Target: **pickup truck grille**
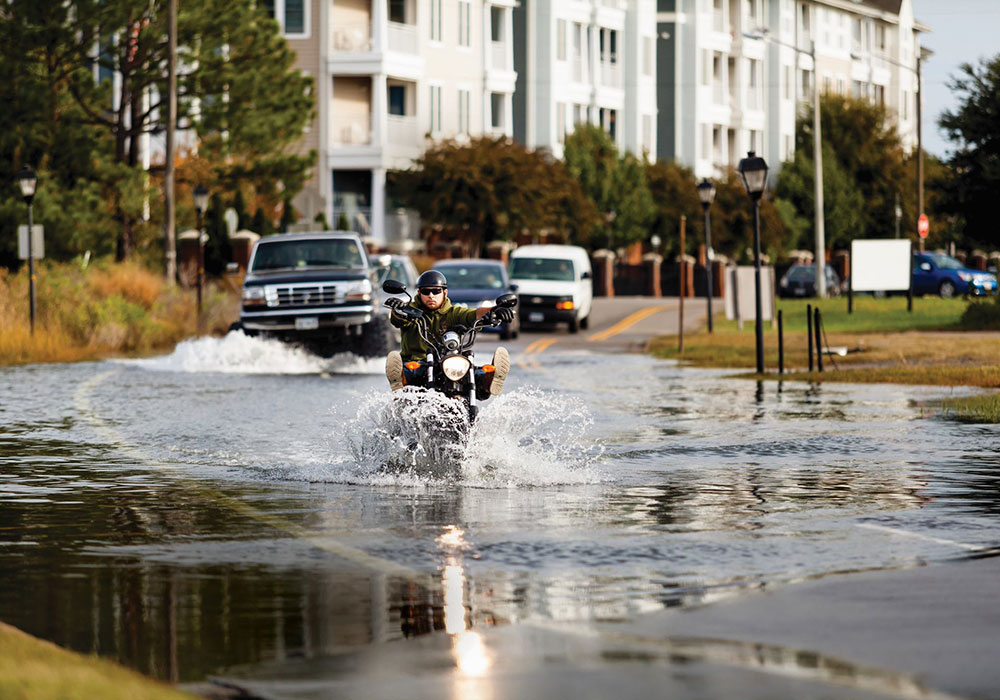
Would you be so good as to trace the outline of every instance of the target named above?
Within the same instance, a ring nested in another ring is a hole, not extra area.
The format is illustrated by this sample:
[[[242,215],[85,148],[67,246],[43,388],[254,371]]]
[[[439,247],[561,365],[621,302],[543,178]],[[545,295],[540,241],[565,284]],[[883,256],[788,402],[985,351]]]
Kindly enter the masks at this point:
[[[268,307],[301,307],[318,306],[334,304],[338,302],[337,286],[333,284],[292,284],[288,285],[269,285],[267,291]]]

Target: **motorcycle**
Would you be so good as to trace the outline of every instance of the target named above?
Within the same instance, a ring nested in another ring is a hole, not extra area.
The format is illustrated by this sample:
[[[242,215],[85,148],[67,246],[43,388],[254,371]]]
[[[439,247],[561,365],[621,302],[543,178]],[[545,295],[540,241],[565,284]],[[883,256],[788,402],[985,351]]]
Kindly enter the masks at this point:
[[[407,386],[417,386],[438,392],[448,397],[462,401],[467,409],[468,425],[472,425],[478,413],[479,403],[489,398],[489,386],[492,381],[494,369],[492,365],[475,366],[473,348],[478,332],[486,327],[499,325],[501,321],[488,314],[479,319],[470,327],[456,326],[446,331],[441,338],[431,338],[427,318],[420,309],[408,306],[397,296],[386,300],[385,305],[392,309],[397,316],[415,324],[421,338],[431,349],[424,360],[407,362],[404,366],[404,380]],[[405,295],[412,301],[411,297],[402,283],[394,280],[385,280],[382,290],[391,295]],[[495,301],[496,308],[514,308],[517,304],[517,296],[511,292],[497,297]]]

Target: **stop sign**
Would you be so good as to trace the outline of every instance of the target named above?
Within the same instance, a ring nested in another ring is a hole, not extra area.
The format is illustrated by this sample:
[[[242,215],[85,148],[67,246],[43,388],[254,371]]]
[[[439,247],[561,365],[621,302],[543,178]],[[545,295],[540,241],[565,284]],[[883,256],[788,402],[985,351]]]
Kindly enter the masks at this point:
[[[921,214],[918,219],[917,227],[918,229],[918,233],[921,238],[927,238],[929,231],[929,223],[928,218],[925,214]]]

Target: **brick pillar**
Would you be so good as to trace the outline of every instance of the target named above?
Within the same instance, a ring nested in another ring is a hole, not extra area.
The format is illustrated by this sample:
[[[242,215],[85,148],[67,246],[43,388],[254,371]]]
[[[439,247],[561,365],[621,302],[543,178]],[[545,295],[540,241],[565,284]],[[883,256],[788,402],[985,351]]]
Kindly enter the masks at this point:
[[[654,297],[661,297],[662,293],[661,274],[662,256],[654,253],[648,253],[643,256],[643,264],[646,270],[646,276],[648,283],[644,294]]]
[[[593,288],[595,296],[614,297],[614,268],[615,254],[609,250],[599,250],[594,253],[592,257],[593,279]]]
[[[177,235],[178,259],[178,280],[181,287],[192,288],[197,285],[198,265],[198,232],[194,230],[188,230]]]
[[[254,244],[261,237],[257,234],[248,230],[240,230],[230,236],[232,252],[232,262],[237,263],[241,272],[246,273],[250,255]]]

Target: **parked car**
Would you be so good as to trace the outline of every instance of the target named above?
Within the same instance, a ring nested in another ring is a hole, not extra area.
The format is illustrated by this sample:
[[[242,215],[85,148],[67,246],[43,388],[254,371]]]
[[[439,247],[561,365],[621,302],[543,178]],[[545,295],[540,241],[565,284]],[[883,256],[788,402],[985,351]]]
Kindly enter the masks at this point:
[[[816,295],[816,281],[815,266],[798,264],[790,267],[779,281],[778,293],[780,297],[811,297]],[[831,265],[827,264],[825,268],[826,288],[829,296],[838,296],[841,292],[841,281],[838,275]]]
[[[510,279],[517,285],[520,299],[520,314],[524,323],[567,323],[569,332],[576,333],[579,328],[587,329],[592,306],[593,286],[590,260],[586,250],[578,246],[562,245],[525,245],[514,250],[511,256],[510,267]]]
[[[436,262],[433,268],[443,273],[448,281],[448,297],[454,305],[477,308],[485,301],[493,302],[501,294],[517,291],[517,285],[511,283],[504,266],[500,261],[483,259],[450,259]],[[498,331],[502,340],[518,337],[520,330],[520,319],[518,313],[510,324],[504,323],[495,328],[486,328],[485,331]]]
[[[416,281],[419,275],[416,266],[407,255],[399,255],[383,254],[370,256],[369,261],[376,270],[378,275],[377,282],[379,289],[387,278],[401,282],[412,295],[416,295]],[[406,300],[405,294],[391,295],[385,296],[395,296]]]
[[[918,253],[914,255],[912,282],[914,294],[937,294],[946,299],[957,294],[978,296],[997,293],[997,277],[990,273],[968,268],[957,259],[940,253]]]
[[[345,350],[369,357],[383,356],[398,343],[398,332],[390,324],[387,312],[382,305],[382,294],[375,270],[369,262],[360,238],[354,233],[318,232],[274,235],[261,238],[253,247],[243,285],[240,318],[233,326],[252,336],[265,336],[304,346],[325,357]]]

